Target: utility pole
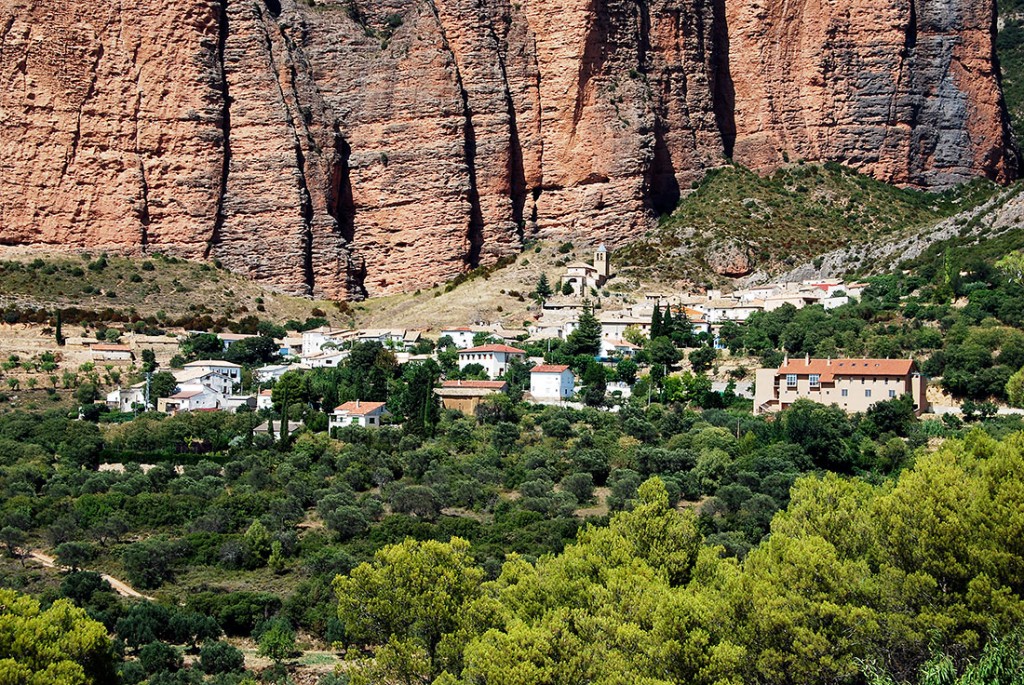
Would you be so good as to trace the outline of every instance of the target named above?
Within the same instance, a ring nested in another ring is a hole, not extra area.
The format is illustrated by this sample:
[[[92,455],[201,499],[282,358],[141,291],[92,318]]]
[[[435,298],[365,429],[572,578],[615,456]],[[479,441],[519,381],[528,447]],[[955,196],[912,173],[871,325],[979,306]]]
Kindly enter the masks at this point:
[[[145,411],[149,411],[151,409],[150,396],[150,387],[152,372],[147,370],[146,375],[145,409]]]

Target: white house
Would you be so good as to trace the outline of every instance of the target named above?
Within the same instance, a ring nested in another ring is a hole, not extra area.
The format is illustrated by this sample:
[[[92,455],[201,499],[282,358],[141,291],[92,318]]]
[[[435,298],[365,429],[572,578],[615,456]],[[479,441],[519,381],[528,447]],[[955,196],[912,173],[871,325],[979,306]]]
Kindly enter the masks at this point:
[[[530,380],[530,393],[536,400],[565,400],[573,395],[575,383],[575,376],[567,365],[540,365],[531,369]]]
[[[219,360],[201,360],[184,364],[183,369],[187,371],[194,370],[201,370],[205,372],[216,372],[228,378],[235,384],[240,384],[242,368],[240,365],[225,361]]]
[[[458,363],[460,370],[472,364],[479,364],[484,367],[490,379],[495,379],[504,374],[507,369],[509,361],[514,358],[525,359],[526,352],[510,346],[501,344],[491,344],[466,349],[458,351]]]
[[[203,386],[221,395],[231,395],[237,383],[224,373],[202,368],[176,370],[173,374],[179,388],[189,385]]]
[[[349,426],[378,427],[384,414],[389,414],[383,402],[362,402],[358,400],[345,403],[335,408],[329,416],[329,429]]]
[[[134,410],[136,406],[140,407],[144,407],[146,403],[145,398],[146,394],[145,381],[131,385],[127,388],[119,388],[106,395],[106,405],[113,410],[124,412],[130,412]]]
[[[277,364],[260,367],[254,370],[253,373],[258,383],[265,383],[277,380],[287,372],[299,370],[301,371],[308,370],[310,367],[304,364]]]
[[[273,405],[272,400],[272,390],[260,390],[256,399],[256,410],[267,409],[271,409]]]
[[[337,368],[350,354],[349,350],[328,349],[323,350],[319,353],[303,357],[303,364],[310,368]]]
[[[640,347],[626,340],[622,340],[602,338],[601,343],[601,358],[610,358],[615,356],[632,357]]]
[[[257,396],[251,395],[231,395],[223,398],[220,408],[224,410],[234,412],[242,406],[246,406],[252,409],[257,409]]]
[[[338,346],[355,336],[355,332],[342,329],[336,329],[324,326],[316,329],[309,330],[302,333],[301,351],[303,356],[318,354],[326,343],[333,343]]]
[[[216,410],[221,408],[225,396],[197,383],[179,387],[178,392],[169,397],[158,399],[158,411],[172,415],[179,412],[203,410]]]
[[[451,338],[456,348],[461,349],[465,349],[473,347],[473,341],[476,330],[467,327],[451,328],[440,330],[440,337],[447,336]]]

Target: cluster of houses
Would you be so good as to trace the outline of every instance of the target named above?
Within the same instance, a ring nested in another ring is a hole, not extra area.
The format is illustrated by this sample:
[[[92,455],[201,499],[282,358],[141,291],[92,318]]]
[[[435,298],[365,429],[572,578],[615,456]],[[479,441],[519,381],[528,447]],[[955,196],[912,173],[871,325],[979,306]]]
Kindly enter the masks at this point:
[[[480,369],[487,380],[446,380],[434,391],[445,408],[471,413],[488,397],[509,391],[504,376],[513,360],[532,364],[528,400],[539,403],[564,403],[577,393],[576,378],[568,366],[547,364],[515,346],[521,339],[566,339],[577,327],[586,299],[611,278],[608,250],[602,245],[595,251],[592,265],[576,261],[567,265],[558,285],[563,294],[547,299],[538,320],[524,330],[510,330],[495,326],[463,326],[440,329],[439,339],[449,339],[456,349],[459,369]],[[716,342],[718,329],[725,323],[743,321],[757,311],[772,311],[787,304],[800,308],[818,303],[828,309],[847,303],[850,297],[862,295],[866,283],[845,283],[839,279],[821,279],[754,287],[729,293],[713,290],[698,294],[647,293],[640,302],[616,311],[597,310],[601,331],[601,357],[607,359],[630,357],[639,349],[635,335],[650,336],[655,309],[670,310],[677,321],[687,320],[695,333],[706,333]],[[787,359],[779,368],[757,370],[754,413],[780,411],[801,397],[836,405],[850,412],[863,411],[876,401],[911,394],[918,412],[927,410],[926,383],[911,360],[851,359]],[[348,357],[353,343],[378,342],[394,352],[400,364],[431,357],[421,353],[422,332],[401,328],[352,330],[323,326],[279,341],[281,361],[253,370],[259,384],[274,382],[288,371],[338,367]],[[272,407],[270,390],[242,394],[242,367],[223,360],[194,361],[173,372],[177,385],[175,394],[155,401],[156,410],[163,412],[234,410],[244,405],[256,410]],[[356,400],[337,407],[329,415],[329,427],[379,427],[388,413],[384,403]],[[125,412],[152,405],[146,381],[110,392],[106,401],[111,408]],[[130,346],[97,343],[91,347],[96,360],[131,361]],[[249,335],[219,334],[225,351]]]
[[[703,293],[646,293],[641,302],[616,310],[601,310],[597,314],[602,330],[602,356],[630,355],[635,348],[626,338],[628,329],[649,337],[655,307],[672,311],[673,317],[686,317],[695,333],[706,333],[717,341],[719,328],[727,322],[742,322],[756,312],[770,312],[788,304],[798,309],[811,305],[821,305],[828,310],[848,303],[851,297],[860,297],[868,284],[860,282],[845,283],[842,279],[817,279],[759,286],[727,293],[717,290],[709,290]],[[585,303],[581,298],[563,296],[550,298],[544,304],[540,318],[527,329],[532,338],[567,338],[576,328]]]

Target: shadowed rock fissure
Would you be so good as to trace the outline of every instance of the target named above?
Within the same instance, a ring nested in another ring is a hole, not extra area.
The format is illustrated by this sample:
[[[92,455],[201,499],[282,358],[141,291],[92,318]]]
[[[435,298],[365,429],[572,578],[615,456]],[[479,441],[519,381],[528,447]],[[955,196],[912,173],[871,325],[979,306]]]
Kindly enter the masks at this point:
[[[70,166],[75,160],[80,142],[81,136],[82,112],[87,102],[95,95],[99,65],[104,53],[104,49],[102,43],[97,45],[96,52],[96,57],[92,65],[90,72],[90,80],[88,88],[84,97],[77,110],[75,127],[72,133],[72,138],[68,155],[66,156],[61,170],[60,177],[63,180]]]
[[[725,8],[725,0],[712,0],[712,10],[711,62],[712,70],[712,104],[717,128],[721,137],[724,153],[727,158],[732,159],[737,135],[735,116],[735,90],[731,72],[729,46],[729,31]]]
[[[484,241],[483,232],[484,225],[480,203],[476,169],[476,154],[477,150],[475,128],[473,122],[473,115],[469,102],[468,95],[462,84],[461,77],[457,75],[465,117],[464,128],[464,139],[465,155],[469,184],[468,199],[470,203],[470,212],[468,232],[468,252],[466,256],[466,262],[470,268],[476,268],[480,262],[480,257]]]
[[[315,282],[315,271],[313,263],[313,232],[314,210],[307,180],[305,155],[300,137],[300,126],[304,135],[308,138],[308,130],[305,121],[301,119],[301,105],[296,80],[296,71],[294,50],[283,30],[274,22],[262,17],[266,36],[266,44],[271,66],[276,69],[276,61],[274,57],[274,42],[270,34],[270,30],[278,30],[287,54],[284,58],[288,64],[289,88],[291,92],[291,99],[297,109],[297,113],[293,113],[280,78],[276,79],[281,99],[292,136],[296,163],[300,211],[303,220],[302,259],[303,282],[309,295],[314,294]],[[280,5],[276,15],[268,1],[267,6],[272,17],[276,17],[280,12]]]
[[[231,160],[231,147],[230,143],[231,123],[230,117],[231,101],[226,70],[225,51],[228,35],[228,1],[223,0],[219,5],[217,52],[216,61],[220,68],[220,85],[222,104],[220,127],[222,132],[222,167],[219,184],[213,230],[204,252],[204,258],[209,258],[214,246],[220,243],[225,219],[224,207],[227,191]]]
[[[488,21],[486,25],[496,49],[498,65],[501,76],[504,100],[509,121],[509,158],[507,171],[510,185],[510,197],[512,204],[512,218],[516,225],[518,241],[521,247],[525,239],[525,228],[524,211],[527,195],[527,190],[522,149],[518,128],[517,115],[510,89],[505,57],[501,48],[502,44],[497,35],[492,22]],[[477,6],[482,13],[485,9],[480,1]]]

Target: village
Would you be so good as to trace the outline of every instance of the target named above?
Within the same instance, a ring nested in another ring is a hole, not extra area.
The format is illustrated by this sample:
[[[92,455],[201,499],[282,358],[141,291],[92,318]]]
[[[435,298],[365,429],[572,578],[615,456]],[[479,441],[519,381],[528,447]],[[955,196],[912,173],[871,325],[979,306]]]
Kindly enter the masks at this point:
[[[243,366],[223,359],[197,359],[171,369],[175,385],[172,393],[156,396],[147,379],[119,386],[106,394],[106,406],[113,412],[157,411],[167,414],[194,411],[270,410],[274,406],[272,387],[284,374],[341,367],[356,344],[376,343],[393,354],[397,364],[425,362],[446,351],[456,354],[458,377],[441,379],[434,391],[443,407],[471,415],[486,398],[509,391],[508,373],[514,364],[528,372],[529,381],[522,393],[523,400],[534,403],[582,406],[582,380],[568,363],[550,363],[538,352],[569,340],[587,315],[599,326],[599,348],[592,358],[608,370],[609,380],[604,389],[606,405],[613,410],[632,395],[634,378],[618,379],[613,371],[621,360],[638,360],[641,375],[657,366],[646,352],[657,326],[687,330],[693,345],[713,350],[713,358],[729,356],[719,336],[723,326],[745,322],[754,312],[770,312],[786,305],[798,309],[813,305],[832,310],[860,296],[868,284],[829,279],[761,285],[731,292],[644,292],[637,303],[618,309],[603,309],[614,300],[601,297],[601,291],[613,277],[609,251],[602,245],[594,251],[592,263],[574,262],[567,264],[555,290],[543,302],[539,317],[529,326],[515,330],[486,322],[441,326],[431,331],[403,329],[347,329],[324,325],[274,340],[275,360],[256,366],[243,377]],[[755,369],[745,381],[714,384],[752,402],[754,413],[778,412],[802,397],[838,406],[849,412],[866,411],[875,401],[911,395],[918,415],[928,410],[927,382],[912,359],[813,359],[785,359],[779,367]],[[165,360],[177,354],[181,340],[198,332],[185,332],[176,337],[155,338],[127,333],[115,343],[81,338],[67,341],[87,351],[94,363],[131,367],[147,347]],[[387,403],[358,398],[334,408],[327,417],[330,429],[348,426],[377,427],[389,422]],[[216,333],[225,356],[238,343],[261,336],[254,334]],[[266,421],[256,431],[273,431],[273,421]]]

